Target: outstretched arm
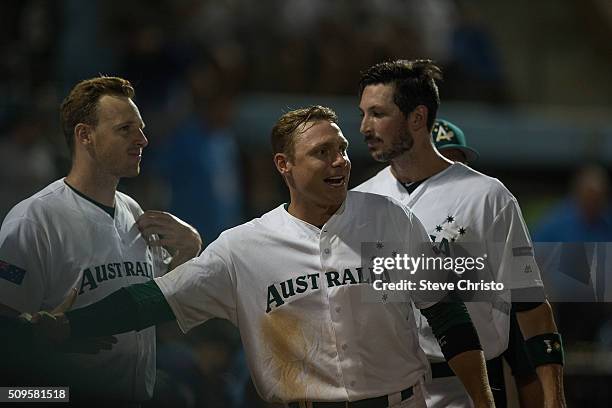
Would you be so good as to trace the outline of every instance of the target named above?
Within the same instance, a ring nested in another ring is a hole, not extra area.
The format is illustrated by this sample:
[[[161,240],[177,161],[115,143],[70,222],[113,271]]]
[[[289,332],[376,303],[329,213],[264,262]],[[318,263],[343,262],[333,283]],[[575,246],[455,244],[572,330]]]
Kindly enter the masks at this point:
[[[75,353],[95,354],[103,350],[110,350],[118,340],[111,336],[80,338],[67,341],[68,335],[67,326],[56,316],[61,316],[73,305],[77,294],[76,290],[72,290],[67,298],[58,306],[50,312],[42,311],[34,314],[24,313],[16,315],[17,312],[10,308],[4,309],[13,311],[12,317],[0,316],[0,327],[5,334],[0,341],[3,350],[15,350],[32,352],[36,350],[48,350],[52,348],[57,351]]]
[[[34,329],[42,335],[53,339],[57,342],[61,342],[71,338],[83,338],[105,336],[143,329],[156,324],[175,319],[174,315],[165,298],[154,280],[145,283],[133,285],[120,289],[99,301],[83,308],[61,313],[47,314],[37,314],[33,319]]]

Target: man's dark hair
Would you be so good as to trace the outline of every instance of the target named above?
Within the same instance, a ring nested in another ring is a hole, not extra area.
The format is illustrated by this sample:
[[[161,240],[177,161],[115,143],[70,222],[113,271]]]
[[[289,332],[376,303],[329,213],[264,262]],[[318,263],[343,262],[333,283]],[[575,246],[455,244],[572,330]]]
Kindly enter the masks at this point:
[[[281,116],[273,128],[271,134],[271,142],[273,154],[280,153],[286,154],[289,158],[293,158],[295,139],[298,134],[296,131],[300,126],[309,122],[314,122],[322,120],[328,121],[331,123],[337,123],[338,119],[336,114],[332,109],[318,105],[314,105],[306,108],[302,108],[290,111]]]
[[[133,98],[135,93],[134,89],[128,80],[117,77],[112,77],[102,76],[100,77],[84,80],[75,85],[67,96],[63,101],[60,108],[60,121],[62,128],[71,156],[74,155],[74,131],[76,124],[83,123],[93,126],[97,126],[98,118],[97,110],[99,101],[102,96],[107,95]]]
[[[427,126],[431,132],[440,102],[436,81],[442,80],[442,70],[434,64],[432,60],[422,59],[418,60],[398,60],[379,63],[362,72],[359,87],[359,97],[367,85],[390,84],[394,86],[394,102],[407,117],[418,105],[425,105],[428,110]]]

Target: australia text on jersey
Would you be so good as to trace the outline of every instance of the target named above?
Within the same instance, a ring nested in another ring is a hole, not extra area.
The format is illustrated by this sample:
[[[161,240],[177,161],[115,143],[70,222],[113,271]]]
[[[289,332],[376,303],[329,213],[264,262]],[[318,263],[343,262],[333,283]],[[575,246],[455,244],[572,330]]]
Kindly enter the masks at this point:
[[[146,262],[132,261],[121,262],[109,263],[86,268],[83,272],[80,287],[79,294],[83,294],[86,290],[89,291],[95,290],[102,282],[119,278],[140,276],[153,279],[153,269],[152,265]]]
[[[274,308],[282,306],[288,299],[300,294],[310,291],[318,290],[321,285],[321,273],[313,273],[299,276],[282,282],[269,285],[267,291],[267,304],[266,313],[268,313]],[[369,272],[364,273],[362,267],[355,268],[346,268],[341,272],[332,270],[324,273],[324,281],[328,288],[332,288],[340,286],[351,285],[366,284],[370,285],[374,280],[382,278],[382,281],[389,282],[391,277],[385,272],[381,276],[375,277],[374,273],[372,268],[368,268]]]

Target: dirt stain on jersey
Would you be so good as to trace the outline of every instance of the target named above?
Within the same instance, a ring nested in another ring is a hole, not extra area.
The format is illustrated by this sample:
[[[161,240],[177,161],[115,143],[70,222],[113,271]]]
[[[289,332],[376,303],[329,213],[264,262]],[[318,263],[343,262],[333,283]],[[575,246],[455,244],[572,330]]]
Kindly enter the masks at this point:
[[[292,397],[305,398],[309,385],[309,361],[317,348],[318,341],[313,342],[313,329],[309,324],[298,317],[286,311],[277,309],[273,312],[264,316],[261,326],[264,343],[267,347],[266,371],[270,372],[271,378],[277,378],[277,394],[282,397]]]

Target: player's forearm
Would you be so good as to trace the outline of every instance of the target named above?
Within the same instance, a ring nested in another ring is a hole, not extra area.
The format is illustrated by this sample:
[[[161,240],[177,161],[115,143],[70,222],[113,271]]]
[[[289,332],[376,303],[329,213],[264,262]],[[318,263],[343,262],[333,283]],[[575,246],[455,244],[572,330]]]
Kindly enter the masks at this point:
[[[470,350],[459,354],[450,359],[448,363],[451,368],[463,384],[466,390],[474,403],[474,407],[495,407],[494,398],[488,382],[485,359],[482,351],[474,350]]]
[[[79,338],[105,336],[127,332],[134,330],[140,330],[153,325],[175,319],[174,315],[158,286],[152,281],[143,284],[133,285],[127,288],[122,288],[98,302],[81,309],[66,312],[66,316],[70,326],[71,337]]]
[[[547,300],[545,301],[535,308],[530,310],[517,312],[517,319],[524,338],[528,339],[532,337],[546,333],[556,332],[557,329],[551,307]]]
[[[542,408],[544,405],[544,401],[543,390],[539,379],[536,373],[532,373],[534,374],[519,375],[514,374],[519,402],[519,406],[522,408]]]
[[[535,368],[541,383],[544,395],[545,407],[566,407],[566,403],[564,395],[563,374],[563,368],[561,365],[553,364],[547,364]]]
[[[493,396],[488,381],[485,362],[478,336],[465,306],[463,302],[454,300],[450,294],[443,301],[421,311],[428,321],[446,359],[456,375],[460,378],[476,407],[494,407]]]
[[[546,301],[533,309],[516,313],[523,336],[527,340],[528,353],[530,358],[536,367],[536,371],[541,384],[544,395],[546,407],[566,407],[563,384],[563,354],[562,345],[559,337],[550,304]]]

